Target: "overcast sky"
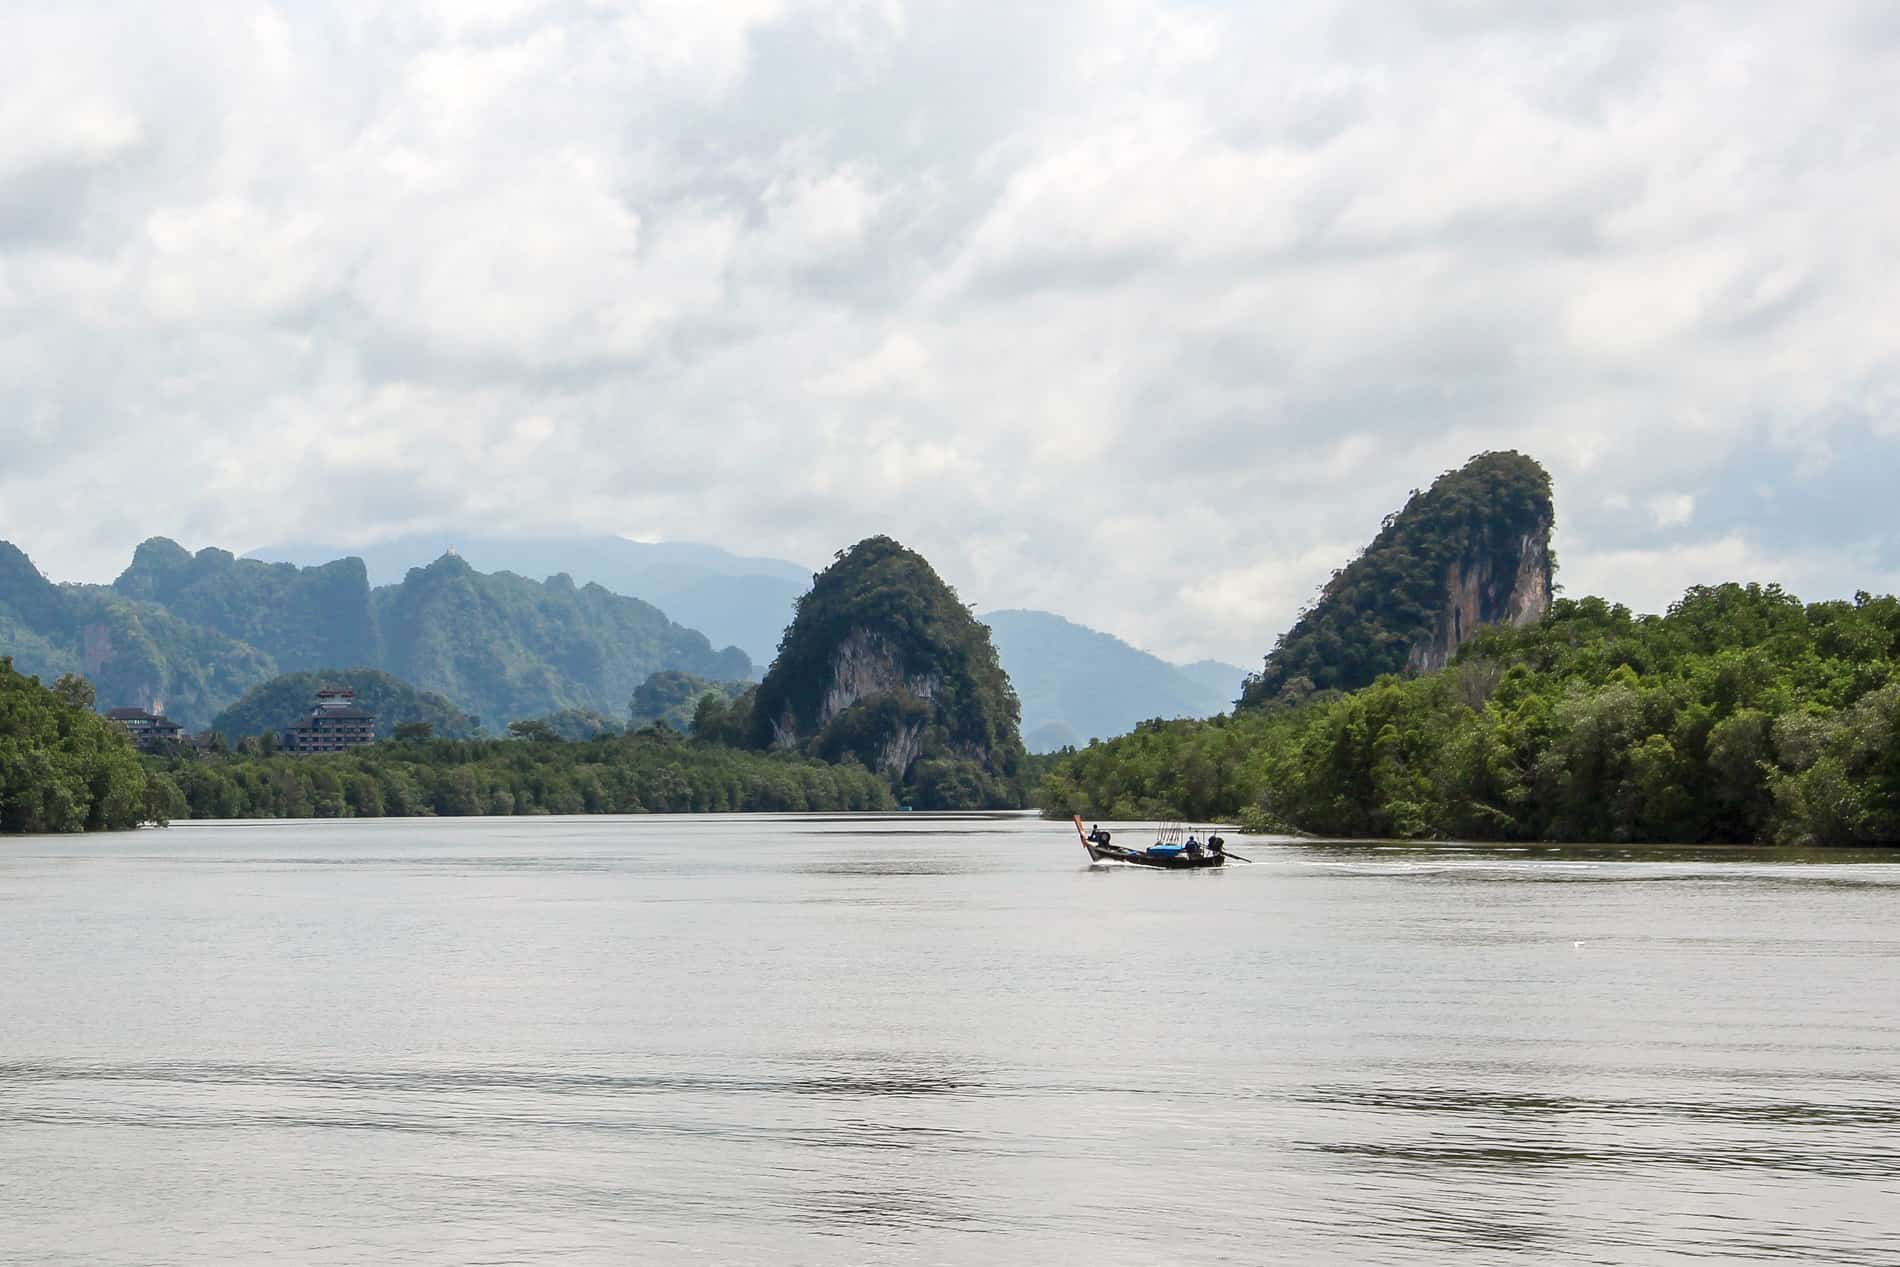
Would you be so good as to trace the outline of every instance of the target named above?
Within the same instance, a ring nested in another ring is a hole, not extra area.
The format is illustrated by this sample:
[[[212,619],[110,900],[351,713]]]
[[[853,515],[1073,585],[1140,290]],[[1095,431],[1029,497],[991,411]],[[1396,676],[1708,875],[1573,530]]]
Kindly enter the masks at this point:
[[[1812,599],[1900,587],[1900,4],[1811,1],[1396,0],[1392,3],[1166,3],[1155,0],[565,2],[0,4],[0,531],[58,580],[109,580],[149,534],[241,550],[291,538],[363,542],[404,532],[597,533],[702,541],[815,563],[874,531],[917,547],[974,604],[1050,608],[1166,655],[1255,662],[1312,591],[1411,489],[1484,448],[1520,448],[1556,477],[1561,584],[1656,611],[1691,582],[1774,578]]]

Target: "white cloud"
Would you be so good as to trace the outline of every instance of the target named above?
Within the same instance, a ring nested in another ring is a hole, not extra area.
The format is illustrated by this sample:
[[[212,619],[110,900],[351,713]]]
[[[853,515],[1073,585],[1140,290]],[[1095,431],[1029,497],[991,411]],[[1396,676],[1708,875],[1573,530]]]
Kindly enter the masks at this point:
[[[100,0],[15,19],[0,67],[0,530],[59,578],[109,578],[150,532],[243,548],[290,536],[366,538],[419,527],[676,536],[813,561],[872,531],[918,546],[980,606],[1047,606],[1169,654],[1256,661],[1314,590],[1411,490],[1482,448],[1518,447],[1554,471],[1566,587],[1657,608],[1687,582],[1764,575],[1814,597],[1876,585],[1900,547],[1877,476],[1900,456],[1900,369],[1890,263],[1900,252],[1900,48],[1877,0],[1773,4],[1199,4],[898,0],[596,3],[592,0],[188,5],[163,12]]]
[[[1696,500],[1694,496],[1687,494],[1662,494],[1650,498],[1647,503],[1651,518],[1655,526],[1660,529],[1680,527],[1688,524],[1693,518]]]

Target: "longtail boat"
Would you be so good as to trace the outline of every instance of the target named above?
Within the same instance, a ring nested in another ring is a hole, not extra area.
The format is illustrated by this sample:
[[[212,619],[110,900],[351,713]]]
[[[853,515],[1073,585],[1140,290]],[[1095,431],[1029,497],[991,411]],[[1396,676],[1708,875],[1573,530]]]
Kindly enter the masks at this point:
[[[1168,869],[1191,869],[1223,866],[1228,856],[1221,836],[1209,834],[1203,841],[1177,822],[1158,825],[1155,845],[1140,849],[1114,844],[1110,833],[1098,827],[1085,832],[1079,815],[1072,819],[1079,836],[1092,862],[1117,861],[1140,866]]]

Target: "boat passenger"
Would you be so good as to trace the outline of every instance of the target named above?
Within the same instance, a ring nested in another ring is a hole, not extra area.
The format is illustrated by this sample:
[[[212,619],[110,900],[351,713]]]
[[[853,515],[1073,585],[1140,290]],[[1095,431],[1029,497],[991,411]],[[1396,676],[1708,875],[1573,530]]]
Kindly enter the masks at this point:
[[[1196,860],[1202,856],[1202,847],[1200,841],[1191,834],[1186,841],[1185,850],[1188,857]]]

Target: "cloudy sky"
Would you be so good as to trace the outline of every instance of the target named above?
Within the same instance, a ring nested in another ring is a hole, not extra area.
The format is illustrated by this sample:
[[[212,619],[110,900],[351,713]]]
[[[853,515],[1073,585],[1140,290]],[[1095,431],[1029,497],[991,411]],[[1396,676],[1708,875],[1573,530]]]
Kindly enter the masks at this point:
[[[1415,487],[1484,448],[1521,448],[1550,467],[1558,489],[1560,583],[1653,610],[1696,581],[1777,578],[1808,598],[1900,587],[1900,9],[1888,0],[1286,2],[789,0],[46,3],[9,0],[0,72],[0,530],[58,580],[109,580],[145,535],[242,550],[291,538],[363,542],[412,531],[688,539],[813,562],[874,531],[915,546],[980,607],[1048,607],[1175,657],[1255,661],[1314,588]]]

